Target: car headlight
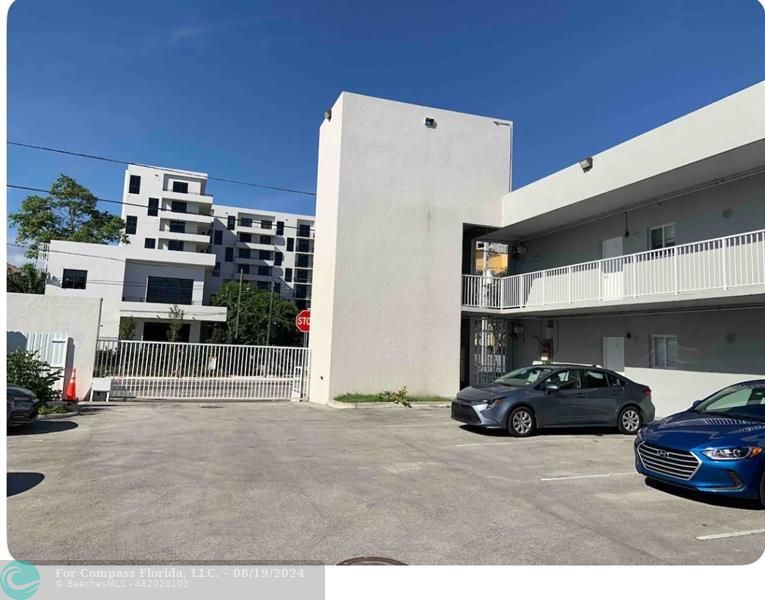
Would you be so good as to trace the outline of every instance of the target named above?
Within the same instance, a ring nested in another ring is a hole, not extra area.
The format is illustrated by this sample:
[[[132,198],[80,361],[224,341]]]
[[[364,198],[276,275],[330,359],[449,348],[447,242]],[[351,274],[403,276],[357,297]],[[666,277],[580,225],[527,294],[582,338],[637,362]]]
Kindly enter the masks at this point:
[[[709,458],[715,460],[738,460],[756,457],[762,453],[763,449],[759,447],[733,447],[729,448],[705,449],[702,453]]]
[[[497,398],[487,402],[486,406],[486,410],[493,408],[499,405],[499,403],[505,398]]]

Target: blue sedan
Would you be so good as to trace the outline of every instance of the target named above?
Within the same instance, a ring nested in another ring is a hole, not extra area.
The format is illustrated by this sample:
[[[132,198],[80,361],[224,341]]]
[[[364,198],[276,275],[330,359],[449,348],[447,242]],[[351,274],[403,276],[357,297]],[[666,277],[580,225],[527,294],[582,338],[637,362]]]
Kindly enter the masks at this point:
[[[640,430],[635,441],[635,461],[638,472],[655,480],[700,491],[758,500],[765,505],[765,379],[740,383],[723,389],[702,401],[697,401],[690,409],[647,425]]]

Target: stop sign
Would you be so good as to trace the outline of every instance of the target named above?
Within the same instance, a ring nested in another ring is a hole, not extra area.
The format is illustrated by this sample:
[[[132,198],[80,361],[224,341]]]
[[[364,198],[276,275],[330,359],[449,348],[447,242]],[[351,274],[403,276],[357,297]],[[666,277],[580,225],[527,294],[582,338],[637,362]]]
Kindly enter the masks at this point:
[[[298,330],[303,333],[308,333],[310,329],[310,316],[311,314],[310,309],[304,309],[296,315],[295,320],[295,324]]]

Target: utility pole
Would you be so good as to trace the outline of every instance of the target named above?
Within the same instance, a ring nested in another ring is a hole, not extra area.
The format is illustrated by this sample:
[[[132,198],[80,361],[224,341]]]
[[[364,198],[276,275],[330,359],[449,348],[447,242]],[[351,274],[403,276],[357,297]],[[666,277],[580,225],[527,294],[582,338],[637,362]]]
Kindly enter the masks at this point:
[[[240,268],[239,275],[239,286],[237,306],[236,320],[235,329],[235,340],[238,341],[239,327],[240,314],[242,289],[243,281],[243,272]]]

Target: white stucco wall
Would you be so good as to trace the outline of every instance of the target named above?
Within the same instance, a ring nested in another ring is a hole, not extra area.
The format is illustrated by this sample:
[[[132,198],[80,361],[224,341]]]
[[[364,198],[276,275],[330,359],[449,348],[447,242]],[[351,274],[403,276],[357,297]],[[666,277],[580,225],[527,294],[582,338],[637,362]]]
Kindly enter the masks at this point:
[[[659,418],[687,408],[694,400],[700,399],[727,385],[748,379],[765,378],[765,308],[676,313],[669,314],[553,319],[554,361],[604,364],[603,337],[625,337],[625,376],[650,387]],[[524,327],[524,334],[513,343],[513,366],[525,366],[539,359],[539,344],[550,319],[526,320],[519,321]],[[678,335],[678,367],[673,369],[651,368],[651,335]]]
[[[324,402],[346,392],[377,392],[406,385],[413,394],[452,395],[459,386],[460,284],[463,224],[496,225],[501,219],[501,196],[509,190],[512,127],[498,124],[493,119],[344,93],[332,109],[332,120],[322,123],[320,135],[311,345],[312,350],[311,401]],[[423,124],[426,117],[435,118],[437,127],[429,128]]]
[[[73,367],[77,369],[77,385],[78,399],[86,399],[92,383],[96,347],[100,326],[101,302],[100,298],[54,296],[46,295],[8,293],[6,297],[7,303],[7,331],[62,333],[72,339],[74,356]],[[65,390],[72,372],[66,371],[64,381]]]

